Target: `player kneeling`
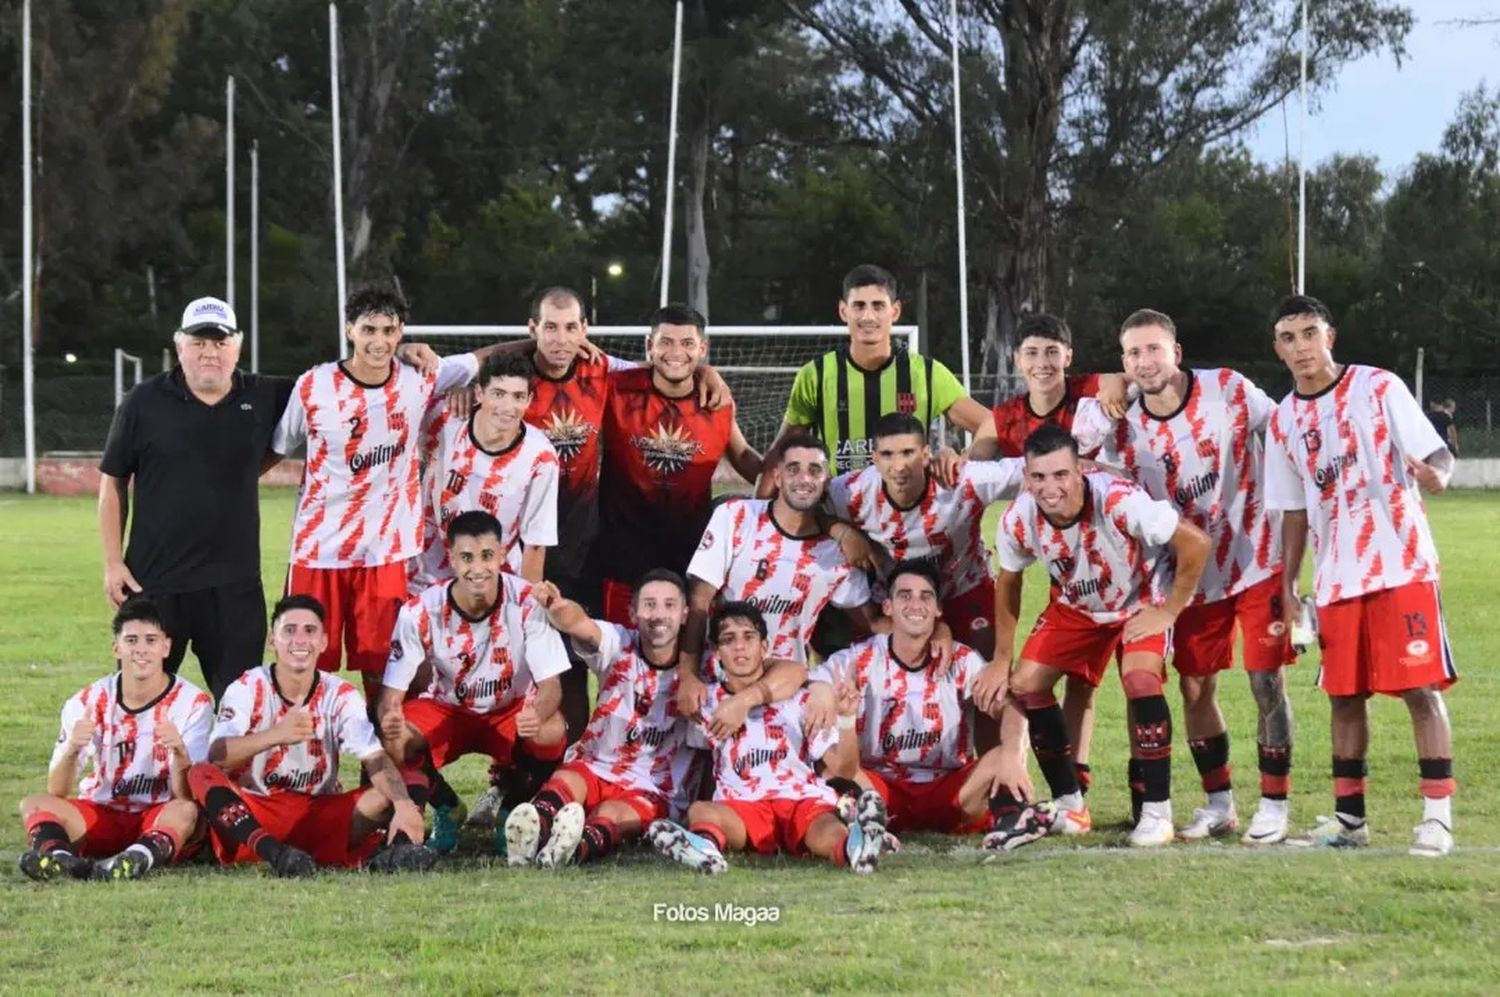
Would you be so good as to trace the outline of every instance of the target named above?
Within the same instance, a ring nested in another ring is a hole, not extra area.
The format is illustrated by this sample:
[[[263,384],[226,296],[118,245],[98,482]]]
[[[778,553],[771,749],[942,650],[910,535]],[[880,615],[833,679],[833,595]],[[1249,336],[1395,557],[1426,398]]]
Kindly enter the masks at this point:
[[[787,698],[751,709],[742,727],[728,736],[714,733],[713,709],[724,700],[765,680],[768,643],[765,620],[754,604],[730,601],[721,607],[711,627],[722,681],[709,687],[707,702],[688,723],[687,744],[711,749],[717,786],[714,801],[693,802],[687,813],[688,829],[668,820],[656,820],[647,831],[648,841],[666,857],[709,874],[726,871],[725,851],[809,853],[861,873],[873,872],[884,844],[886,808],[879,794],[867,791],[859,797],[854,821],[847,825],[837,816],[835,791],[819,778],[819,769],[832,776],[852,777],[858,766],[858,746],[855,735],[856,692],[841,681],[835,688],[839,730],[806,734],[803,728],[811,691],[804,689]]]
[[[647,824],[668,814],[668,802],[684,780],[693,752],[684,748],[686,725],[676,707],[678,637],[689,613],[686,581],[675,572],[659,568],[644,575],[634,590],[629,614],[637,630],[590,618],[577,603],[564,599],[555,585],[545,582],[535,587],[534,596],[599,680],[596,705],[585,731],[532,803],[517,805],[505,824],[508,864],[519,867],[533,862],[546,868],[598,860],[622,842],[639,836]]]
[[[77,878],[134,879],[183,857],[200,835],[199,810],[190,797],[187,774],[192,764],[206,757],[213,710],[209,695],[163,667],[172,646],[155,603],[141,596],[123,603],[113,619],[114,651],[120,670],[89,685],[67,701],[61,714],[61,729],[49,767],[46,792],[26,797],[20,807],[30,846],[19,858],[20,870],[31,878],[44,881],[63,876]],[[69,785],[91,764],[90,770],[78,783],[76,797],[67,798]]]
[[[264,861],[281,877],[311,875],[319,865],[355,867],[363,863],[373,871],[430,869],[437,855],[421,845],[422,817],[398,771],[385,752],[367,716],[365,700],[355,686],[333,674],[317,671],[316,662],[327,644],[323,605],[309,595],[284,597],[273,609],[270,639],[275,663],[248,671],[227,690],[221,703],[206,763],[195,764],[188,774],[193,794],[210,821],[214,851],[222,865]],[[344,793],[337,778],[340,751],[361,760],[371,787]],[[425,779],[414,773],[412,790],[425,795]],[[382,828],[387,847],[380,851]]]
[[[884,612],[892,621],[892,633],[873,637],[835,654],[813,671],[812,678],[834,684],[841,681],[858,691],[855,725],[860,759],[857,786],[876,791],[885,802],[892,832],[929,830],[955,834],[988,833],[983,844],[988,848],[1008,851],[1046,835],[1051,822],[1048,811],[1029,806],[1030,781],[1026,771],[1024,717],[1002,697],[993,714],[1001,724],[1001,743],[976,759],[971,741],[975,711],[971,689],[988,662],[970,647],[954,643],[951,666],[945,669],[929,652],[941,610],[937,570],[929,560],[900,561],[890,572]]]

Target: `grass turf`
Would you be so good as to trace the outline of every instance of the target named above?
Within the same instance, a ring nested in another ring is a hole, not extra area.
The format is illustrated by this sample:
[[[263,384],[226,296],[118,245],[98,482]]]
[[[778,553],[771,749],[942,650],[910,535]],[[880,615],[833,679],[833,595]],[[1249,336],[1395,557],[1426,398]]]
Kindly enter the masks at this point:
[[[1444,562],[1448,621],[1463,679],[1449,695],[1456,745],[1458,852],[1441,862],[1409,858],[1404,851],[1420,809],[1409,725],[1399,702],[1374,702],[1369,803],[1375,846],[1362,853],[1253,852],[1236,845],[1177,845],[1147,854],[1126,851],[1122,698],[1113,679],[1100,692],[1092,806],[1099,831],[1082,841],[1047,841],[987,865],[975,839],[915,836],[871,878],[858,878],[809,861],[733,859],[730,873],[708,881],[632,850],[598,867],[552,874],[507,871],[475,838],[432,876],[386,880],[346,872],[303,882],[276,882],[260,867],[222,871],[199,864],[137,884],[31,885],[14,867],[25,838],[13,802],[41,787],[62,700],[111,667],[92,501],[0,496],[0,697],[0,799],[0,989],[22,991],[351,991],[428,989],[452,992],[589,991],[992,991],[998,986],[1218,992],[1276,989],[1316,992],[1356,987],[1455,992],[1491,992],[1500,976],[1500,795],[1496,788],[1497,724],[1491,723],[1500,627],[1490,596],[1500,497],[1469,493],[1439,498],[1430,508]],[[1298,723],[1293,814],[1300,827],[1329,805],[1327,703],[1314,686],[1315,662],[1303,660],[1289,682]],[[1254,708],[1241,673],[1221,682],[1244,817],[1255,798]],[[273,588],[283,576],[291,493],[264,493],[265,576]],[[1180,821],[1202,797],[1180,731],[1173,786]],[[776,919],[754,925],[718,920],[718,904],[777,909]],[[468,758],[449,769],[459,792],[470,798],[482,788],[483,764]],[[1028,587],[1027,614],[1035,613],[1044,586],[1038,575]]]

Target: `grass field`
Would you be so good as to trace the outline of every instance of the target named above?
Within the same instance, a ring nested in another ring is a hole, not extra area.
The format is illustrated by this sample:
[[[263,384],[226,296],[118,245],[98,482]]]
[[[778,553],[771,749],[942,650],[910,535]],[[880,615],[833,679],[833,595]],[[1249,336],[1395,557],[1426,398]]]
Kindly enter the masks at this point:
[[[41,786],[62,700],[112,667],[91,500],[0,498],[0,801],[0,990],[21,992],[434,990],[443,992],[602,991],[888,991],[995,992],[1000,988],[1181,992],[1398,990],[1484,993],[1500,989],[1500,706],[1496,706],[1500,624],[1491,593],[1500,546],[1500,495],[1443,496],[1430,507],[1444,563],[1448,619],[1463,680],[1449,695],[1456,745],[1458,852],[1440,862],[1409,858],[1404,851],[1420,811],[1415,758],[1404,708],[1385,700],[1374,705],[1369,806],[1375,846],[1362,853],[1253,852],[1236,845],[1179,845],[1145,854],[1120,848],[1128,814],[1121,693],[1111,680],[1101,693],[1092,806],[1100,831],[1080,844],[1048,841],[989,865],[973,840],[915,837],[868,880],[800,860],[734,860],[730,873],[708,881],[634,851],[587,871],[512,872],[472,848],[431,876],[382,881],[351,873],[280,883],[256,867],[224,872],[200,865],[132,885],[31,885],[14,868],[25,838],[13,803]],[[1304,659],[1290,680],[1298,724],[1293,814],[1300,827],[1329,807],[1327,704],[1314,685],[1315,663]],[[1242,813],[1253,808],[1256,784],[1252,702],[1241,675],[1229,675],[1223,685]],[[699,906],[778,907],[778,920],[757,925],[667,921],[656,905]],[[265,550],[279,556],[292,512],[289,492],[265,493]],[[1174,788],[1180,821],[1202,799],[1180,731]],[[470,758],[450,769],[461,795],[479,790],[483,767]],[[264,574],[274,588],[285,568],[273,555]],[[1028,592],[1028,614],[1042,592],[1039,578]]]

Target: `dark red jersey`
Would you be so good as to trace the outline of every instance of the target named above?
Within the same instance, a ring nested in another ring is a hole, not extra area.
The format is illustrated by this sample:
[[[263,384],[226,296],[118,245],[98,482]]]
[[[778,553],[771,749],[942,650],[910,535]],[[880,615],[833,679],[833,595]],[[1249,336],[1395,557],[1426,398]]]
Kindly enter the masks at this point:
[[[604,453],[600,492],[608,498],[601,505],[602,538],[595,555],[604,577],[632,583],[649,568],[664,567],[680,572],[685,571],[710,517],[713,475],[728,446],[735,421],[732,406],[710,411],[699,404],[696,391],[682,399],[667,398],[653,386],[649,367],[614,373],[604,420]]]
[[[1055,424],[1071,433],[1079,399],[1095,396],[1099,389],[1099,376],[1095,374],[1066,376],[1064,398],[1049,412],[1037,413],[1031,409],[1029,395],[1023,392],[993,408],[992,415],[1002,457],[1022,457],[1025,440],[1035,430],[1045,424]]]
[[[558,544],[547,553],[545,576],[565,580],[583,578],[589,547],[597,531],[600,457],[600,432],[610,391],[610,359],[602,358],[595,362],[576,360],[564,376],[554,379],[540,373],[533,379],[533,398],[524,416],[526,422],[542,431],[554,447],[559,464],[557,528]]]

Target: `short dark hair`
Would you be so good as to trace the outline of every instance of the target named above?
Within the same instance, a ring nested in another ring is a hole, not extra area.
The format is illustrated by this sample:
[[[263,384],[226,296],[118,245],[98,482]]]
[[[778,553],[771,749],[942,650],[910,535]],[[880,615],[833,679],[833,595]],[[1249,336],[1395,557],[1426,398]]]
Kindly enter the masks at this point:
[[[711,627],[711,639],[715,645],[719,644],[723,625],[730,620],[742,620],[750,623],[763,640],[768,638],[768,630],[764,617],[759,609],[753,603],[746,601],[732,601],[722,604],[714,615]]]
[[[818,436],[804,428],[796,428],[789,432],[781,439],[775,443],[767,455],[767,459],[776,462],[780,462],[791,449],[802,448],[814,449],[818,450],[828,459],[829,453],[826,443]]]
[[[1080,455],[1079,445],[1070,432],[1054,424],[1048,423],[1041,426],[1028,435],[1024,443],[1024,456],[1028,458],[1044,456],[1067,448],[1077,459]]]
[[[706,335],[707,320],[699,311],[687,305],[679,303],[670,303],[653,311],[648,319],[649,331],[653,335],[662,324],[687,325],[695,326],[700,335]]]
[[[271,614],[271,620],[273,627],[276,621],[288,612],[296,610],[306,610],[312,612],[318,619],[320,623],[326,624],[326,612],[322,602],[312,595],[304,594],[291,594],[282,597],[274,605]]]
[[[890,272],[874,264],[860,264],[851,269],[844,277],[842,283],[842,296],[846,299],[851,291],[859,287],[876,286],[883,288],[894,302],[899,298],[897,280]]]
[[[1055,341],[1071,348],[1072,340],[1070,328],[1062,318],[1048,313],[1029,313],[1020,317],[1014,334],[1017,347],[1027,338],[1035,337]]]
[[[665,568],[653,568],[642,574],[636,582],[632,592],[632,607],[636,604],[640,593],[646,585],[659,582],[667,583],[676,587],[686,602],[688,595],[688,588],[686,580],[678,572]]]
[[[887,579],[887,592],[894,590],[897,578],[904,575],[915,575],[926,579],[931,585],[935,593],[941,591],[940,579],[935,561],[931,558],[912,558],[897,562],[891,570]]]
[[[556,305],[562,305],[570,301],[578,306],[581,319],[586,319],[587,310],[580,294],[573,288],[561,285],[555,285],[544,288],[533,297],[530,307],[530,318],[534,321],[540,321],[542,305],[550,303]]]
[[[1125,319],[1120,328],[1119,333],[1122,337],[1130,329],[1152,326],[1157,326],[1167,330],[1175,341],[1177,333],[1176,325],[1171,318],[1163,312],[1147,308],[1142,308],[1133,312]]]
[[[531,379],[535,373],[534,363],[529,356],[512,352],[496,351],[487,357],[481,367],[474,383],[482,390],[494,379],[506,377],[516,377],[525,380],[530,391]]]
[[[497,517],[483,510],[469,510],[454,517],[447,526],[446,535],[447,543],[451,546],[461,537],[477,538],[491,534],[500,540],[505,534]]]
[[[1300,315],[1312,315],[1322,320],[1331,327],[1335,325],[1333,314],[1327,305],[1319,299],[1309,295],[1295,294],[1283,298],[1273,310],[1270,319],[1270,325],[1273,331],[1277,322],[1284,318]]]
[[[117,610],[112,621],[112,634],[118,636],[128,622],[140,622],[154,625],[164,633],[168,632],[160,610],[154,599],[144,595],[136,595],[127,599]]]
[[[916,417],[909,413],[899,412],[892,412],[881,416],[873,425],[870,431],[873,438],[877,440],[897,435],[917,435],[922,439],[923,443],[927,443],[927,429]]]
[[[355,290],[349,296],[345,304],[345,322],[353,326],[363,315],[376,314],[389,315],[404,325],[409,315],[409,305],[403,294],[395,286],[383,285],[368,285]]]

